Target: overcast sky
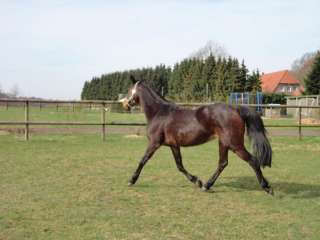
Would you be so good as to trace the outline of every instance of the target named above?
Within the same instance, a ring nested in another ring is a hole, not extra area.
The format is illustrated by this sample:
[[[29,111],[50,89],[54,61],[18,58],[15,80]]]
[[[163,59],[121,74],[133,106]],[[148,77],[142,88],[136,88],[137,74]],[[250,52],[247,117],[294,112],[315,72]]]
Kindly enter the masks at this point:
[[[161,63],[171,65],[187,56],[210,40],[222,44],[232,56],[243,59],[250,70],[257,69],[266,72],[288,69],[294,60],[306,52],[314,51],[320,48],[320,0],[269,0],[265,1],[247,0],[197,0],[175,1],[171,0],[153,1],[109,1],[105,0],[73,1],[0,0],[0,87],[7,91],[18,85],[21,95],[60,99],[79,99],[84,81],[108,72],[147,66],[154,66]]]

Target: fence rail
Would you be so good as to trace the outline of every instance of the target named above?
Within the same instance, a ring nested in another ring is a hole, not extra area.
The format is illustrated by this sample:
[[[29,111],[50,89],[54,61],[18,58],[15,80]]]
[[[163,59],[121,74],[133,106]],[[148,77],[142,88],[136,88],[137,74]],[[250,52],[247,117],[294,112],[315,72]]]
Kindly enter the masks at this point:
[[[5,104],[8,110],[8,103],[23,103],[25,111],[24,117],[24,121],[0,121],[0,125],[23,125],[25,129],[25,140],[28,140],[30,134],[29,127],[33,125],[49,125],[56,126],[60,125],[81,126],[101,126],[101,137],[103,141],[105,141],[106,131],[106,126],[146,126],[146,123],[124,122],[106,122],[106,106],[109,104],[120,104],[115,101],[102,101],[98,100],[80,101],[42,100],[30,99],[26,100],[22,99],[0,99],[0,104]],[[101,115],[101,122],[60,122],[30,121],[30,105],[34,103],[43,104],[57,104],[57,110],[59,104],[73,104],[73,110],[75,104],[80,105],[90,105],[92,104],[100,107]],[[298,128],[299,139],[303,138],[302,137],[302,128],[307,128],[311,127],[320,128],[320,124],[314,124],[310,125],[302,124],[302,109],[306,108],[315,109],[320,109],[320,106],[300,106],[278,105],[254,104],[248,104],[244,106],[266,108],[270,109],[281,108],[294,108],[298,109],[298,124],[290,125],[264,125],[267,127],[294,127]],[[177,103],[179,105],[187,107],[195,107],[202,106],[213,103],[208,102],[206,103]]]

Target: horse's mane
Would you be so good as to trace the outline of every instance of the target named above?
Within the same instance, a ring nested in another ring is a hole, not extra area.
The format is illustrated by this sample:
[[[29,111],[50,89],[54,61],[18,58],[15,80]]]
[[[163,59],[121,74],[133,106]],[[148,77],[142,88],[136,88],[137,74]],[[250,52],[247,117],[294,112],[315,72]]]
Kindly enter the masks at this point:
[[[140,85],[144,87],[154,99],[158,100],[157,101],[162,103],[165,104],[175,105],[174,103],[169,101],[162,96],[158,93],[155,91],[150,87],[144,83],[142,82]]]

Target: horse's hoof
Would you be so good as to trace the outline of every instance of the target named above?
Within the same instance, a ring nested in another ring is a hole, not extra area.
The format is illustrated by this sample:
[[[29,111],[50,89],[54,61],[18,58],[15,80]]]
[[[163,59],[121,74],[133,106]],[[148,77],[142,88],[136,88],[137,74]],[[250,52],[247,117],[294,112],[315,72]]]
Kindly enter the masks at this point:
[[[274,196],[274,193],[273,188],[270,187],[269,192],[268,193],[273,196]]]
[[[134,185],[132,182],[129,182],[128,185],[128,187],[130,187]]]
[[[269,187],[270,188],[266,188],[265,191],[272,196],[274,196],[274,193],[273,188]]]
[[[199,188],[202,188],[203,186],[203,184],[201,180],[199,179],[197,179],[195,183]]]
[[[204,186],[202,186],[201,189],[201,191],[206,192],[209,190],[210,189],[208,189]]]

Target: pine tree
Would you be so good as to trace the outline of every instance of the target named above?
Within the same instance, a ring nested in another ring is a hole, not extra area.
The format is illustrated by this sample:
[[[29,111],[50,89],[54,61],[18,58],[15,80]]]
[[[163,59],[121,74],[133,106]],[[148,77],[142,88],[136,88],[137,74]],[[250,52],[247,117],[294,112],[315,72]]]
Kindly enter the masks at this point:
[[[181,100],[186,101],[190,101],[192,98],[192,94],[193,88],[191,70],[192,60],[188,59],[184,59],[180,64],[180,68],[181,80],[182,90],[183,90],[181,94]]]
[[[85,83],[82,90],[81,97],[82,100],[86,100],[88,99],[89,87],[90,83],[89,81],[85,81]]]
[[[202,100],[205,95],[205,84],[202,80],[203,61],[200,59],[195,59],[192,61],[192,65],[190,70],[191,76],[192,86],[192,99],[196,101],[198,101]]]
[[[178,63],[177,62],[174,66],[170,76],[169,85],[169,96],[172,98],[176,100],[180,100],[181,99],[181,95],[180,95],[183,90],[182,85],[182,80],[180,64]]]
[[[205,60],[202,72],[202,81],[205,85],[206,91],[207,91],[207,85],[208,87],[208,96],[205,97],[209,97],[211,100],[213,97],[214,92],[215,88],[216,72],[216,60],[214,56],[213,55],[209,55],[209,57],[205,59]],[[208,100],[210,99],[205,99]],[[207,94],[207,92],[205,93]]]
[[[226,82],[227,62],[225,58],[223,59],[219,58],[217,62],[217,69],[216,67],[217,73],[217,77],[215,85],[215,90],[214,99],[220,101],[225,99],[226,97]]]
[[[248,70],[245,65],[244,62],[244,60],[242,60],[241,66],[239,71],[238,80],[240,87],[239,85],[238,91],[240,92],[244,92],[249,90],[246,89],[250,86],[247,84]]]
[[[229,56],[227,61],[226,68],[226,75],[225,86],[226,92],[229,96],[229,93],[233,92],[236,90],[237,78],[238,77],[237,72],[237,67],[235,64],[234,60],[230,57]]]
[[[260,76],[259,70],[255,70],[257,71],[253,71],[252,74],[248,75],[247,81],[246,84],[246,91],[249,92],[254,92],[261,91],[261,87]]]
[[[233,60],[232,67],[232,74],[234,75],[233,88],[232,92],[242,92],[243,90],[240,76],[241,72],[238,59],[234,58]]]
[[[312,68],[310,72],[305,80],[306,90],[308,94],[320,94],[320,51],[318,51],[313,64]]]

